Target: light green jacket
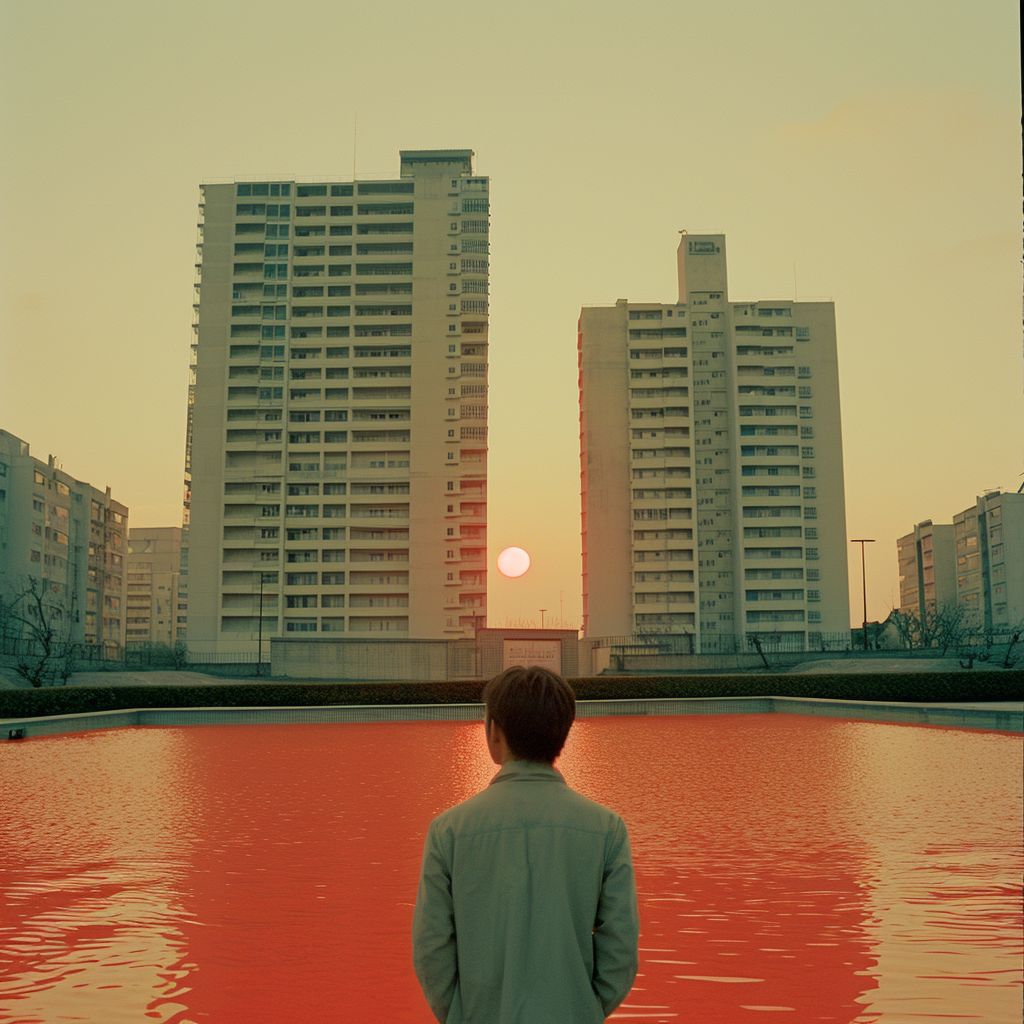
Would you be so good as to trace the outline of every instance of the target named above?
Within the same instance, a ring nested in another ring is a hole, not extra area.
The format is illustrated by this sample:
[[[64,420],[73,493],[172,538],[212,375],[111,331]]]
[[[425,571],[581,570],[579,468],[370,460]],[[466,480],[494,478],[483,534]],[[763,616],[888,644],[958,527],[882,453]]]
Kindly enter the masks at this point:
[[[484,791],[438,816],[428,829],[413,925],[414,966],[430,1007],[443,1024],[599,1024],[627,996],[637,972],[639,927],[635,883],[626,828],[618,815],[570,789],[559,772],[547,764],[509,760]]]

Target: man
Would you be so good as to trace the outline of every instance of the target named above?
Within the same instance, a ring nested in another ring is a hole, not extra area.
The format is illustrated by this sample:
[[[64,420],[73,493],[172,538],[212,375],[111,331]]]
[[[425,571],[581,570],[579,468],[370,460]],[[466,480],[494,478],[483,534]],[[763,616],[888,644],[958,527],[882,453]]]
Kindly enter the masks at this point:
[[[443,1024],[599,1024],[622,1002],[632,986],[638,966],[639,914],[627,832],[620,816],[572,791],[552,764],[562,749],[575,716],[575,695],[564,679],[540,667],[514,667],[493,678],[484,689],[486,742],[499,771],[485,791],[437,816],[428,829],[413,925],[414,966],[430,1007]]]

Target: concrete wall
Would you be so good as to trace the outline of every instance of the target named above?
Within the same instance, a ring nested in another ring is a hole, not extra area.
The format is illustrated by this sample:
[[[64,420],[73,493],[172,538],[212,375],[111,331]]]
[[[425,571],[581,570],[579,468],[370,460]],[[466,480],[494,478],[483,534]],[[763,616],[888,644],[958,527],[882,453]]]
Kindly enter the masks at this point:
[[[504,654],[505,642],[509,640],[528,641],[559,641],[561,648],[561,664],[559,670],[561,675],[571,677],[579,675],[578,633],[574,630],[529,629],[482,629],[478,633],[477,642],[480,658],[480,678],[489,679],[501,672],[504,667]]]
[[[374,681],[379,680],[408,681],[443,681],[449,679],[449,642],[442,640],[399,640],[371,641],[340,639],[274,639],[270,641],[272,675],[277,678]]]

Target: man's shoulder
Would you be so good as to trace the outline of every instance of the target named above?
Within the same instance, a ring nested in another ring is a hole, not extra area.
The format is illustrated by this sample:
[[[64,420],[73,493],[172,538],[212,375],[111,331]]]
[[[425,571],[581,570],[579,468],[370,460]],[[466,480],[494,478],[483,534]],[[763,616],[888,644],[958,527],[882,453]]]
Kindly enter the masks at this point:
[[[614,811],[592,800],[561,782],[536,787],[532,784],[508,782],[491,784],[487,788],[438,815],[431,827],[436,831],[460,835],[483,828],[549,823],[604,834],[626,829],[621,817]]]

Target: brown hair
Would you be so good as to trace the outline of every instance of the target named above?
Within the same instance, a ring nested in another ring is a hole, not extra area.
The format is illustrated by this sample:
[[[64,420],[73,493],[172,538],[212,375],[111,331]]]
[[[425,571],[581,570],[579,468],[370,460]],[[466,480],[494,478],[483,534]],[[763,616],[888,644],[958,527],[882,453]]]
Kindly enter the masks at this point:
[[[538,666],[517,666],[508,669],[492,679],[483,689],[486,722],[495,721],[504,734],[511,754],[517,759],[552,763],[562,750],[575,716],[575,694],[567,682],[560,676]]]

